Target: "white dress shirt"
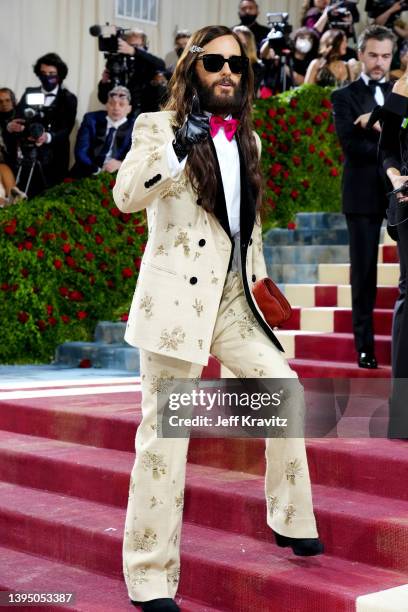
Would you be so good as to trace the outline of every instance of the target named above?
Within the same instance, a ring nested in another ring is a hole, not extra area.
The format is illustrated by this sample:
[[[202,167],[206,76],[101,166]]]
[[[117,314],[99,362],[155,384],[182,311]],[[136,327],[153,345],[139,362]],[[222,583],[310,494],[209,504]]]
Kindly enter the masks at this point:
[[[228,218],[231,235],[234,240],[234,253],[232,265],[232,270],[240,270],[240,202],[241,192],[240,169],[240,162],[238,148],[235,135],[231,141],[226,138],[223,127],[221,127],[213,140],[219,164],[225,197]],[[187,157],[180,162],[175,153],[171,142],[168,144],[167,151],[168,164],[172,178],[176,178],[186,165]],[[229,115],[226,119],[229,119],[233,116]]]
[[[47,91],[43,88],[41,88],[41,93],[43,93],[45,97],[44,104],[45,108],[46,107],[52,106],[50,105],[54,103],[56,97],[59,90],[59,85],[57,85],[53,90],[49,91]],[[51,134],[47,131],[46,134],[47,139],[46,141],[48,145],[51,142],[52,138]]]
[[[376,101],[378,105],[383,106],[384,104],[385,99],[381,87],[377,86],[375,89],[375,94],[374,96]],[[367,86],[368,86],[370,79],[370,77],[366,74],[365,73],[361,73],[361,78]],[[383,78],[378,81],[378,83],[382,83],[386,82],[386,80],[384,76]]]
[[[111,143],[110,148],[105,157],[104,163],[108,162],[112,157],[112,153],[117,133],[117,129],[127,121],[127,116],[126,116],[115,122],[108,115],[106,116],[107,124],[105,136],[107,136],[110,128],[112,127],[116,130],[112,139]]]

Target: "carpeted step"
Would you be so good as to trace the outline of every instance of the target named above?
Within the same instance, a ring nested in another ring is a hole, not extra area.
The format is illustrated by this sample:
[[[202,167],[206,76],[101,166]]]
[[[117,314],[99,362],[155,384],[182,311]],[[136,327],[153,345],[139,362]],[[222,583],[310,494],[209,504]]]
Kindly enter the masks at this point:
[[[45,558],[4,547],[0,547],[0,556],[3,562],[0,574],[0,591],[47,593],[74,593],[73,603],[62,605],[46,605],[41,608],[51,612],[57,612],[62,609],[68,612],[119,612],[137,610],[129,601],[126,586],[123,579],[117,579],[104,575],[87,571],[78,567],[74,567]],[[182,612],[218,612],[214,607],[177,595],[176,600],[180,607]],[[39,605],[34,607],[24,606],[24,610],[42,610]]]
[[[204,601],[211,606],[237,610],[260,609],[284,609],[289,612],[325,610],[336,611],[352,610],[356,596],[400,585],[406,583],[406,574],[357,562],[353,562],[326,554],[319,557],[296,559],[291,551],[279,549],[275,544],[246,536],[188,523],[184,524],[181,540],[182,566],[180,595]],[[109,506],[18,486],[1,483],[0,527],[4,545],[92,571],[98,572],[119,579],[122,574],[121,549],[125,510]]]
[[[285,284],[282,289],[286,296],[292,307],[336,307],[351,308],[351,288],[349,284],[342,285],[313,284]],[[394,305],[399,293],[397,286],[383,286],[379,285],[377,288],[376,308],[387,309],[393,309]]]
[[[309,331],[293,330],[280,330],[275,332],[284,349],[287,358],[308,359],[316,360],[316,357],[321,360],[331,361],[335,355],[336,361],[352,362],[358,358],[354,344],[354,336],[350,333],[326,333],[320,332],[314,333]],[[377,335],[375,339],[375,351],[379,364],[390,365],[391,361],[391,340],[390,336],[382,335]]]
[[[298,329],[308,331],[352,333],[352,313],[351,309],[332,307],[316,307],[311,308],[303,307],[293,307],[290,319],[279,328],[281,329],[294,330]],[[389,309],[375,309],[373,314],[374,320],[374,328],[376,334],[385,335],[391,334],[393,310]]]
[[[33,438],[15,435],[10,440],[0,435],[0,478],[5,482],[55,492],[89,501],[115,505],[120,508],[126,507],[128,491],[129,477],[133,462],[132,454]],[[405,517],[408,513],[408,502],[350,490],[342,494],[337,487],[317,485],[313,489],[316,515],[320,526],[320,533],[326,544],[327,552],[348,559],[408,572],[408,527],[405,523]],[[187,482],[185,520],[205,526],[230,531],[270,542],[270,531],[265,522],[265,503],[262,477],[245,473],[206,466],[190,464],[187,469]],[[363,534],[367,541],[365,546],[355,545],[355,532]],[[229,505],[235,509],[232,515],[224,513]],[[391,545],[397,540],[399,542],[397,555]],[[373,546],[376,541],[382,541],[382,547]],[[207,510],[205,514],[201,513],[204,506]]]
[[[382,365],[378,368],[372,370],[361,368],[357,365],[357,362],[349,362],[327,361],[315,359],[302,359],[294,358],[289,360],[290,365],[298,374],[302,378],[344,378],[348,379],[353,378],[387,378],[391,377],[391,366]]]
[[[396,245],[390,245],[384,244],[379,246],[379,255],[378,259],[379,263],[399,263],[398,249]]]

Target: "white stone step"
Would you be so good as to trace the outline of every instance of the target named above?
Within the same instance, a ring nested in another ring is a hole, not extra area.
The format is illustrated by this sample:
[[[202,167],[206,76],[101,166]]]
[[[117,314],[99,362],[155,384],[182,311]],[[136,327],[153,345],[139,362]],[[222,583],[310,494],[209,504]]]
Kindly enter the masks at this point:
[[[326,284],[343,285],[349,283],[350,277],[350,264],[319,264],[319,283]],[[377,265],[377,280],[378,284],[388,286],[398,286],[400,269],[399,268],[399,264],[387,264],[381,263]]]

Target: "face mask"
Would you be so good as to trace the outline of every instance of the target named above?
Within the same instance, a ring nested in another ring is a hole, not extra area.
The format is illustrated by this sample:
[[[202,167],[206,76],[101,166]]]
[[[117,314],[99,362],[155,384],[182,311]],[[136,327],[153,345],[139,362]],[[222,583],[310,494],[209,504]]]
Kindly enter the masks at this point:
[[[257,16],[256,15],[242,14],[239,13],[239,15],[242,25],[249,26],[253,24],[256,20]]]
[[[58,84],[59,80],[57,75],[54,76],[40,75],[40,80],[43,87],[46,91],[52,91]]]
[[[296,41],[296,50],[302,53],[306,54],[310,52],[312,48],[312,44],[310,40],[306,39],[298,38]]]

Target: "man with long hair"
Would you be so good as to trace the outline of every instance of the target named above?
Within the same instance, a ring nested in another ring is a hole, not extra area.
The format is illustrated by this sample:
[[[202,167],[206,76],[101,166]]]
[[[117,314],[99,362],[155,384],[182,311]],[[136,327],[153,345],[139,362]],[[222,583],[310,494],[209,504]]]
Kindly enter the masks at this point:
[[[123,549],[123,569],[130,599],[146,612],[180,610],[174,599],[178,587],[180,568],[179,550],[188,438],[158,438],[156,396],[174,379],[198,379],[210,353],[240,378],[292,378],[300,386],[283,356],[282,347],[263,317],[251,293],[253,282],[266,276],[259,213],[261,203],[260,140],[252,130],[251,113],[253,74],[239,37],[226,27],[211,25],[193,34],[178,63],[170,84],[170,96],[164,112],[140,115],[135,123],[132,147],[120,168],[114,192],[115,201],[123,213],[147,209],[149,234],[125,335],[130,344],[140,347],[143,417],[136,434],[136,459],[131,476]],[[303,438],[267,438],[266,443],[266,477],[267,521],[279,546],[290,546],[295,554],[306,556],[322,552],[314,518],[308,467]]]

